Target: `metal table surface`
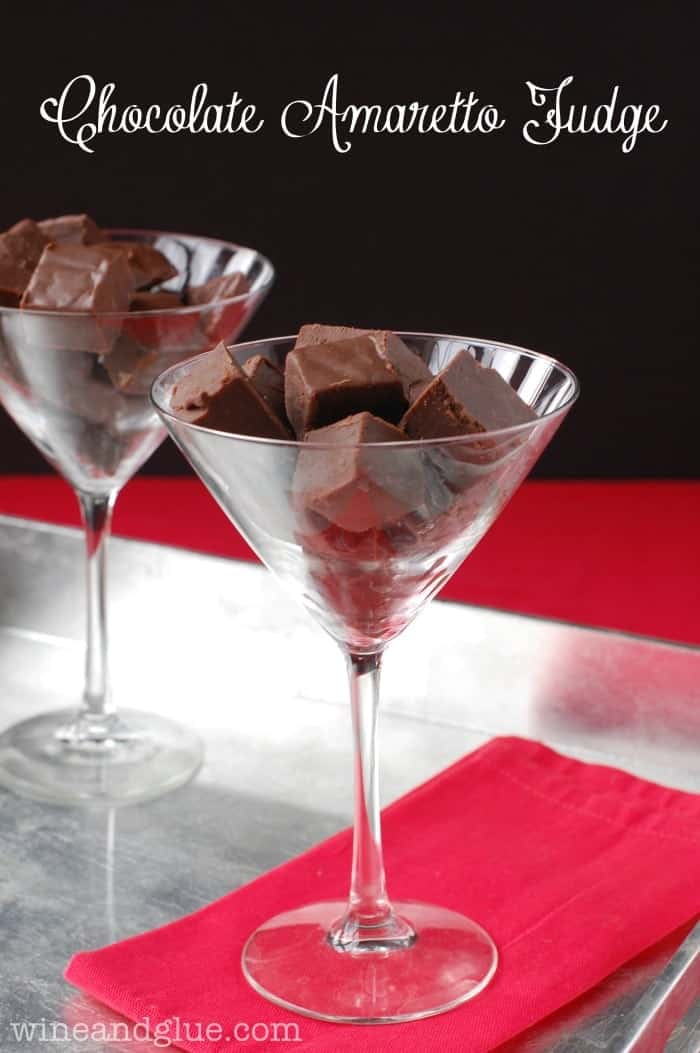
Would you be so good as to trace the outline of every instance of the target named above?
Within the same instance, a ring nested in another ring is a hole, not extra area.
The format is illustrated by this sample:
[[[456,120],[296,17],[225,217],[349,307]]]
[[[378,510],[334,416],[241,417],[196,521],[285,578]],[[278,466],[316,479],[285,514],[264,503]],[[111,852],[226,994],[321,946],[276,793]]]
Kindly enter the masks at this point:
[[[56,1047],[67,1053],[152,1049],[148,1042],[112,1044],[69,1039],[57,1044],[15,1035],[13,1021],[109,1020],[108,1013],[70,988],[60,976],[72,951],[114,941],[192,911],[299,852],[350,822],[350,735],[344,668],[337,649],[261,567],[115,538],[110,552],[110,601],[113,685],[117,702],[164,713],[197,728],[207,744],[205,766],[192,783],[157,801],[116,809],[56,807],[0,793],[0,1052]],[[612,764],[675,787],[700,792],[700,650],[450,603],[436,602],[388,650],[385,664],[381,734],[383,800],[389,801],[494,735],[506,733],[535,738],[578,758]],[[82,544],[79,532],[0,516],[0,693],[2,726],[80,698],[83,649]],[[530,1053],[574,1049],[587,1053],[604,1049],[623,1024],[629,1005],[675,950],[673,943],[629,966],[571,1007],[503,1048]],[[674,1053],[695,1053],[700,1047],[700,1002],[698,997],[666,1048]]]

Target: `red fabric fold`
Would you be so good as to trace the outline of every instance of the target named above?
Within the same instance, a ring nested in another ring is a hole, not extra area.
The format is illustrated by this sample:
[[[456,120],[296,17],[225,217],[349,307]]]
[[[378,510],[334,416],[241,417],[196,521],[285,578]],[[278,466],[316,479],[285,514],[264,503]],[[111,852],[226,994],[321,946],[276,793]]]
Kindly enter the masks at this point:
[[[200,911],[161,928],[95,951],[76,954],[67,968],[66,979],[133,1021],[148,1018],[152,1028],[172,1025],[217,1023],[231,1036],[237,1023],[298,1022],[300,1038],[292,1047],[323,1053],[349,1051],[486,1053],[546,1017],[700,912],[700,797],[655,785],[608,767],[581,764],[532,741],[495,739],[389,806],[383,816],[389,886],[394,897],[432,902],[469,914],[489,930],[499,946],[500,964],[496,978],[481,996],[448,1014],[413,1023],[372,1028],[328,1024],[290,1015],[257,996],[245,983],[238,964],[245,938],[260,923],[277,912],[319,899],[342,898],[346,890],[351,848],[350,830],[340,833]],[[238,1048],[280,1050],[280,1042],[184,1041],[178,1043],[192,1053],[229,1053]]]

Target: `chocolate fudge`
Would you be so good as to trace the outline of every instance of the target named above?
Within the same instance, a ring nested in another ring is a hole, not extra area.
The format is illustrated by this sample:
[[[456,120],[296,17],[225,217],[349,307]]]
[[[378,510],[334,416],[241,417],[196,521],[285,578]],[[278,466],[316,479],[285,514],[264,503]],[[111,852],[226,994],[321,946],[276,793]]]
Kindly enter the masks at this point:
[[[465,350],[460,350],[449,364],[422,389],[401,420],[401,427],[411,439],[430,439],[472,434],[529,422],[536,419],[536,414],[495,370],[483,367]]]
[[[242,297],[250,291],[250,284],[246,276],[240,272],[218,276],[199,286],[190,286],[185,295],[185,300],[188,305],[205,307],[211,304],[210,309],[201,311],[200,324],[203,333],[212,343],[230,339],[231,335],[237,333],[245,322],[249,302],[243,299],[220,303],[236,297]]]
[[[20,307],[36,310],[47,310],[91,312],[128,312],[132,288],[131,274],[125,255],[121,253],[105,253],[100,246],[88,246],[69,243],[59,244],[51,242],[45,247],[22,298]]]
[[[302,438],[310,430],[334,423],[345,417],[366,411],[393,423],[397,422],[406,408],[403,386],[396,370],[377,350],[376,342],[370,334],[336,342],[295,348],[287,356],[285,366],[285,400],[287,415],[298,438]]]
[[[47,239],[59,243],[85,244],[87,245],[97,243],[104,240],[104,234],[88,214],[75,214],[56,217],[45,220],[39,222],[38,226]]]
[[[295,343],[295,348],[336,342],[358,336],[363,336],[375,332],[375,330],[341,326],[333,326],[317,323],[303,325],[299,331]]]
[[[194,354],[205,349],[200,346],[197,334],[197,318],[186,312],[179,312],[175,309],[181,305],[179,294],[166,291],[135,291],[131,296],[129,316],[122,321],[120,335],[114,346],[100,356],[100,363],[117,389],[129,395],[147,395],[156,376],[172,362],[173,352]]]
[[[134,241],[108,240],[92,218],[86,214],[76,214],[56,217],[41,221],[37,224],[30,220],[24,220],[0,237],[0,245],[3,239],[16,239],[20,234],[30,251],[22,250],[21,255],[26,256],[30,272],[35,268],[44,247],[49,241],[60,245],[99,245],[107,252],[125,252],[132,274],[132,280],[134,289],[147,289],[160,284],[176,276],[178,271],[159,250],[147,242]]]
[[[171,310],[181,305],[181,299],[178,293],[163,290],[161,291],[141,291],[137,290],[132,294],[130,302],[130,311],[139,311]]]
[[[172,405],[175,412],[183,413],[190,422],[217,430],[266,438],[287,439],[291,436],[284,423],[278,418],[269,404],[257,391],[242,369],[231,357],[223,344],[219,344],[214,350],[197,361],[197,366],[174,388]]]
[[[191,286],[186,292],[186,303],[192,306],[209,304],[219,300],[233,298],[247,293],[250,289],[250,285],[245,275],[241,271],[216,277],[199,286]]]
[[[293,487],[298,506],[343,530],[357,533],[379,528],[399,520],[422,504],[424,484],[420,456],[414,449],[389,451],[379,446],[359,445],[364,444],[404,443],[407,437],[400,429],[368,412],[361,412],[325,427],[309,431],[298,457]]]
[[[99,357],[99,364],[106,372],[113,386],[119,391],[128,395],[147,395],[155,378],[169,365],[168,354],[159,354],[157,350],[149,350],[138,344],[125,333],[116,342],[113,347]]]
[[[361,336],[371,337],[379,354],[391,363],[401,379],[406,401],[410,404],[424,386],[432,380],[432,373],[421,357],[414,352],[395,334],[386,330],[368,330],[318,324],[307,324],[300,329],[295,345],[295,349],[312,345],[322,345]]]
[[[24,219],[0,235],[0,306],[17,307],[34,271],[48,240],[36,223],[29,219]]]
[[[138,290],[147,289],[164,282],[176,276],[177,271],[162,253],[153,246],[145,242],[112,240],[100,243],[100,247],[107,252],[120,252],[125,254],[132,276],[133,287]]]
[[[82,213],[54,217],[37,222],[26,218],[0,234],[0,306],[21,307],[45,311],[100,312],[171,312],[171,327],[163,320],[150,326],[134,318],[137,341],[149,346],[165,338],[172,345],[172,330],[177,329],[175,344],[193,352],[205,350],[236,332],[247,316],[248,306],[243,297],[251,287],[246,275],[239,272],[223,275],[187,289],[188,256],[182,245],[172,238],[171,250],[180,248],[185,255],[179,261],[181,271],[157,248],[146,241],[110,240],[89,215]],[[129,304],[125,303],[121,288],[125,274],[124,262],[128,270],[131,295]],[[185,305],[212,309],[188,315],[175,309]],[[176,278],[180,279],[177,291],[160,287]],[[56,345],[57,332],[53,332],[51,347]],[[91,265],[94,271],[92,278],[87,272]],[[52,252],[43,255],[49,245]],[[107,260],[121,260],[110,265]]]
[[[284,376],[281,370],[262,355],[256,355],[246,361],[243,366],[243,370],[253,386],[261,397],[270,405],[277,417],[284,421],[286,417],[284,395]]]

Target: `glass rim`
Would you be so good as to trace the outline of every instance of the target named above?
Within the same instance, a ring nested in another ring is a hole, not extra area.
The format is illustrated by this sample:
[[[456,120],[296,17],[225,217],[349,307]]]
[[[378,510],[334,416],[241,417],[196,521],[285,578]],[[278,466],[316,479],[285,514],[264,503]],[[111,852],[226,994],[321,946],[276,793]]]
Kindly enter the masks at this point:
[[[12,316],[75,319],[81,318],[119,320],[148,318],[181,317],[243,302],[268,291],[274,281],[276,274],[274,266],[268,258],[255,248],[215,237],[146,228],[117,227],[119,228],[102,228],[104,233],[110,235],[145,235],[153,238],[165,237],[211,243],[222,248],[253,253],[263,265],[262,280],[257,286],[236,296],[216,299],[205,304],[193,305],[182,304],[177,306],[152,310],[110,312],[106,311],[75,311],[13,307],[0,305],[0,316],[7,314]]]
[[[529,421],[504,428],[438,438],[397,440],[386,442],[347,443],[347,447],[368,449],[377,448],[421,449],[462,444],[475,445],[492,438],[506,439],[527,433],[539,425],[563,417],[578,399],[580,392],[579,380],[571,369],[552,356],[517,345],[491,339],[434,333],[395,330],[396,336],[456,341],[465,345],[465,350],[470,346],[488,346],[516,352],[536,361],[548,362],[570,380],[572,391],[562,405]],[[283,439],[246,435],[224,431],[187,421],[159,403],[156,392],[164,376],[195,361],[204,354],[211,354],[215,347],[166,368],[151,384],[150,400],[162,418],[206,435],[215,435],[239,442],[300,449],[339,449],[338,444],[300,439]],[[225,346],[229,352],[236,350],[252,350],[295,341],[298,334],[289,336],[260,339]]]

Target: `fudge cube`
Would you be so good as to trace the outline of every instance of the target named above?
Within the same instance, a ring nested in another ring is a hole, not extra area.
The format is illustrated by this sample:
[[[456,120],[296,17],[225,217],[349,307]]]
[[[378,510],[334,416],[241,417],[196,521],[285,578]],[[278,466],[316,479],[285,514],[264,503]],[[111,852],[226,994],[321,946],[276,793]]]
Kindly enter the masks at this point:
[[[17,307],[48,241],[36,223],[29,219],[24,219],[0,235],[0,306]]]
[[[303,325],[299,331],[295,343],[295,348],[324,344],[333,343],[354,337],[367,335],[375,331],[373,330],[342,326],[333,326],[316,323]]]
[[[165,291],[138,291],[131,294],[130,315],[123,320],[121,333],[115,345],[100,357],[100,362],[115,387],[127,394],[142,395],[148,394],[153,380],[172,360],[175,353],[181,356],[203,350],[198,339],[197,321],[190,314],[178,310],[181,305],[179,294]]]
[[[99,364],[105,371],[112,385],[119,391],[127,395],[147,395],[155,379],[171,362],[167,353],[159,353],[157,349],[150,350],[146,347],[135,342],[125,330],[111,348],[99,357]]]
[[[82,244],[87,245],[97,243],[104,240],[104,234],[88,214],[72,214],[47,219],[39,222],[38,226],[48,240],[59,243]]]
[[[400,425],[409,437],[420,439],[444,438],[457,435],[465,435],[509,427],[536,419],[536,414],[495,370],[483,367],[465,350],[460,350],[441,372],[437,374],[427,386],[423,387],[404,415]]]
[[[133,292],[130,302],[130,311],[158,311],[175,309],[181,306],[181,299],[179,293],[162,290],[163,291],[137,291]]]
[[[308,432],[298,457],[293,486],[298,511],[315,514],[338,528],[355,533],[378,529],[400,520],[422,504],[424,495],[424,482],[420,456],[414,448],[387,450],[383,445],[367,446],[363,444],[405,443],[406,437],[399,429],[368,412],[361,412],[333,424]]]
[[[395,424],[407,407],[402,384],[394,367],[379,352],[371,334],[331,343],[295,348],[288,354],[285,364],[285,398],[287,415],[298,438],[302,438],[308,431],[334,423],[346,417],[366,411]]]
[[[395,369],[401,381],[406,401],[411,404],[422,389],[432,381],[433,375],[427,365],[420,356],[415,353],[397,336],[393,333],[388,331],[377,331],[372,336],[378,351]]]
[[[369,336],[374,340],[378,353],[391,363],[401,380],[406,401],[410,404],[422,388],[432,380],[432,373],[421,357],[414,352],[394,333],[384,330],[368,330],[318,324],[307,324],[300,329],[294,348],[332,343],[354,337]]]
[[[240,271],[216,277],[201,285],[191,286],[186,290],[185,301],[188,305],[206,307],[211,304],[210,309],[204,309],[200,316],[200,325],[205,335],[213,342],[230,341],[240,330],[245,322],[247,313],[250,308],[250,302],[243,298],[250,291],[251,287],[246,275]],[[219,301],[232,299],[237,297],[242,298],[231,303],[219,303]]]
[[[287,439],[291,437],[287,428],[257,391],[242,369],[234,362],[223,344],[219,344],[214,350],[200,358],[189,374],[173,390],[173,410],[185,416],[189,422],[229,433],[269,438]]]
[[[94,313],[128,311],[132,287],[130,271],[125,256],[119,253],[106,253],[98,246],[49,243],[45,248],[21,300],[21,307],[36,310],[78,311]]]
[[[286,419],[284,393],[284,376],[281,370],[262,355],[256,355],[246,361],[243,365],[243,370],[258,393],[271,407],[277,416],[282,420]]]
[[[202,285],[190,286],[186,293],[186,303],[191,306],[204,305],[217,301],[243,295],[250,290],[250,284],[245,274],[241,272],[228,273],[211,279]]]
[[[139,348],[162,353],[185,352],[195,354],[207,349],[203,345],[196,315],[177,309],[182,306],[181,299],[178,293],[162,290],[158,291],[136,291],[132,293],[130,304],[130,315],[123,323],[123,334]],[[134,359],[133,355],[126,355],[126,339],[120,341],[120,354],[124,355],[124,362]],[[110,372],[113,365],[105,363],[105,368]],[[125,370],[119,367],[119,374],[125,376]]]
[[[159,250],[146,242],[113,240],[101,242],[96,246],[103,250],[105,254],[120,254],[124,255],[130,271],[133,289],[147,289],[168,280],[177,275],[177,270]]]

